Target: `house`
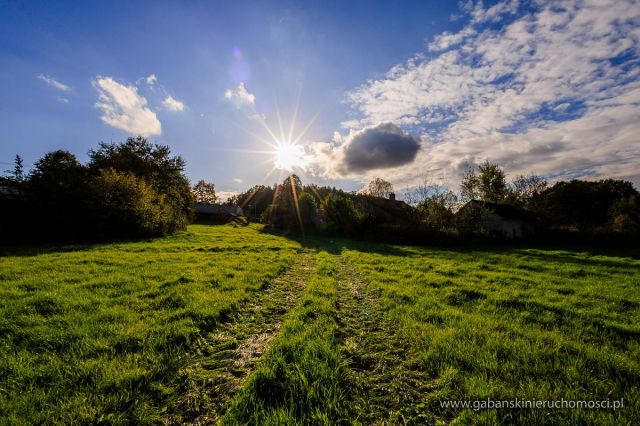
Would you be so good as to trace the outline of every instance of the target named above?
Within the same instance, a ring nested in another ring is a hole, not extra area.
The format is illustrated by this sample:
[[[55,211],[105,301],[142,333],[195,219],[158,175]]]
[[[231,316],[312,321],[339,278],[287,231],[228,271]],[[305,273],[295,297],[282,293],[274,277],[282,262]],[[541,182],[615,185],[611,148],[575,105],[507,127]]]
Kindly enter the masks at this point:
[[[511,239],[521,238],[527,235],[532,235],[535,231],[535,217],[532,212],[523,209],[512,205],[475,200],[471,200],[460,208],[455,215],[456,219],[461,219],[465,217],[473,217],[477,218],[479,227],[491,234],[498,235]]]
[[[195,204],[195,212],[197,220],[212,220],[227,221],[244,215],[243,210],[240,206],[234,205],[215,204],[199,202]]]

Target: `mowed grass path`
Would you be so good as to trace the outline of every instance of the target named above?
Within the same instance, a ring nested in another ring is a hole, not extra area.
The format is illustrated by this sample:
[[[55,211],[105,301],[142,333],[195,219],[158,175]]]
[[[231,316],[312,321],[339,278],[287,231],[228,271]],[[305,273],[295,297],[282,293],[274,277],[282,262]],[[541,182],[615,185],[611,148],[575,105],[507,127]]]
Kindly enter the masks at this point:
[[[494,247],[476,251],[389,246],[310,238],[305,244],[263,232],[261,227],[195,226],[175,237],[144,242],[78,247],[5,250],[0,258],[0,419],[9,423],[159,423],[296,424],[633,424],[640,416],[640,252],[603,253]],[[624,400],[624,410],[475,410],[443,407],[442,400],[487,400],[531,399],[542,400]]]

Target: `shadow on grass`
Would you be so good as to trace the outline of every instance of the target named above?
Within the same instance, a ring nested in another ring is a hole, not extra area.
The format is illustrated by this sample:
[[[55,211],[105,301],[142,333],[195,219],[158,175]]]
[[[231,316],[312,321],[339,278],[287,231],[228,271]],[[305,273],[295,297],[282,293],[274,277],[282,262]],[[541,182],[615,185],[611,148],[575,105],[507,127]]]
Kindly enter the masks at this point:
[[[421,245],[414,245],[364,241],[353,239],[343,236],[325,236],[313,234],[304,237],[298,233],[285,231],[268,227],[264,227],[259,231],[283,237],[299,242],[303,247],[335,254],[339,254],[346,250],[352,250],[367,253],[376,253],[390,256],[407,257],[425,257],[425,250],[434,250],[439,254],[429,253],[430,256],[445,257],[452,255],[465,255],[474,256],[479,253],[502,255],[508,254],[521,256],[548,262],[569,263],[581,266],[625,267],[637,267],[634,261],[640,260],[640,248],[632,247],[622,247],[600,246],[584,244],[574,244],[548,243],[520,241],[511,243],[462,240],[456,242],[448,241],[442,243],[436,241]],[[620,258],[615,260],[594,259],[594,255]],[[579,257],[573,254],[578,254],[585,257]]]

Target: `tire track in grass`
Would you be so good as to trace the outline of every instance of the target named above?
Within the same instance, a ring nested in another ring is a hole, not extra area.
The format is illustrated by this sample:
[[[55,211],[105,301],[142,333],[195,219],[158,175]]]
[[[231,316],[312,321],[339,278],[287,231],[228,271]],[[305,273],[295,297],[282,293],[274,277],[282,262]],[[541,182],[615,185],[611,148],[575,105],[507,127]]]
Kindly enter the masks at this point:
[[[421,400],[433,387],[431,380],[418,368],[416,359],[407,342],[402,339],[395,326],[386,319],[384,310],[377,295],[359,277],[357,273],[345,258],[340,258],[340,268],[338,274],[338,321],[340,325],[344,344],[343,352],[351,371],[351,379],[356,390],[354,397],[355,410],[358,414],[357,422],[367,425],[434,424],[436,419],[422,408]]]
[[[199,343],[195,357],[197,361],[183,370],[181,380],[183,384],[182,395],[175,408],[166,421],[170,424],[209,424],[216,423],[224,412],[226,404],[235,394],[244,378],[252,373],[262,355],[282,326],[283,317],[296,303],[306,284],[305,278],[313,269],[314,260],[310,252],[301,252],[296,262],[287,272],[271,281],[265,290],[231,315],[228,321],[222,324],[209,334]]]
[[[334,425],[351,424],[352,415],[347,365],[343,361],[336,314],[337,290],[335,256],[320,251],[316,256],[317,267],[307,278],[308,284],[297,304],[287,315],[281,331],[263,358],[255,372],[243,383],[243,387],[229,404],[229,408],[221,422],[226,425],[248,424],[253,425]]]

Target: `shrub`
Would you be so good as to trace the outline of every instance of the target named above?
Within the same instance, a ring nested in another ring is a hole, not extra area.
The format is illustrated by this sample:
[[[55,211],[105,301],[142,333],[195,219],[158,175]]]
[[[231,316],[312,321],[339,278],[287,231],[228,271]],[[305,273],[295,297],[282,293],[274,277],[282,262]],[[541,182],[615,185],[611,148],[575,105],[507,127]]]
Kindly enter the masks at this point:
[[[180,228],[182,224],[174,222],[176,218],[171,211],[171,207],[166,201],[166,197],[157,193],[142,179],[129,172],[119,172],[113,169],[102,170],[92,181],[92,198],[94,210],[95,223],[98,233],[106,235],[131,236],[157,236],[166,234]]]
[[[331,193],[322,200],[322,208],[326,211],[329,218],[337,227],[347,232],[347,234],[351,235],[355,234],[362,220],[361,216],[356,209],[352,200],[341,194],[335,193]]]

